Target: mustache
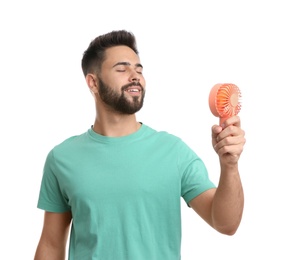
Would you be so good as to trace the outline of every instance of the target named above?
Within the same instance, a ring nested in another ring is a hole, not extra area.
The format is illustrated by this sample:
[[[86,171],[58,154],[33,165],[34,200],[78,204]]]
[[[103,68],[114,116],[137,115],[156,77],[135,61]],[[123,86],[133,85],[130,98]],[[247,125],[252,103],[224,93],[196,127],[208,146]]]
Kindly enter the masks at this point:
[[[122,88],[122,92],[123,91],[130,87],[135,86],[139,86],[142,90],[143,91],[144,91],[144,87],[139,83],[141,82],[132,82],[128,84],[123,86]]]

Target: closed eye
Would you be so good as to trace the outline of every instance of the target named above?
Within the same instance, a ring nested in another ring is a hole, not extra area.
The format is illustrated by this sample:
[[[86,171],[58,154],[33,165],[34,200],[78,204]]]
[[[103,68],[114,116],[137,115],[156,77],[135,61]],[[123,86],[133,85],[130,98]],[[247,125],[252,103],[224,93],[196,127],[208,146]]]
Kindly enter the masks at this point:
[[[143,69],[142,65],[138,64],[136,67],[136,72],[140,74],[142,74],[143,70]]]
[[[113,65],[115,66],[112,67],[116,67],[116,71],[119,72],[126,72],[127,68],[131,65],[129,62],[119,62]],[[136,63],[138,64],[135,64],[135,69],[138,74],[142,74],[143,67],[140,63]]]

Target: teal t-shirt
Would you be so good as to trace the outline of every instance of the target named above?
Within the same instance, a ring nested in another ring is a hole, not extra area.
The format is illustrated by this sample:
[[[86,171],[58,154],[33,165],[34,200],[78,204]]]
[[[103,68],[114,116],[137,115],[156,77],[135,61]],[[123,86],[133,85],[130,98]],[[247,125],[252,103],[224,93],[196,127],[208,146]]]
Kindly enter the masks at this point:
[[[209,180],[206,168],[202,160],[179,138],[166,132],[159,132],[143,124],[137,132],[123,137],[108,137],[97,134],[91,129],[80,135],[69,138],[52,149],[48,155],[45,163],[38,203],[38,208],[52,212],[60,212],[71,211],[73,218],[70,237],[69,254],[69,260],[176,260],[180,260],[181,236],[181,197],[188,202],[201,193],[216,186]]]

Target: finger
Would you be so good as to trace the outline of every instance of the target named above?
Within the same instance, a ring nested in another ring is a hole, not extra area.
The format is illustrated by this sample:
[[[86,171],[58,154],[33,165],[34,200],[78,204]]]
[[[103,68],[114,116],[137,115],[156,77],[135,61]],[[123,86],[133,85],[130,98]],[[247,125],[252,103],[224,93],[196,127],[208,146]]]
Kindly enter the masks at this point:
[[[233,116],[229,118],[223,122],[222,127],[225,128],[231,125],[238,126],[236,127],[241,127],[241,122],[240,117],[236,115],[237,116]]]
[[[221,127],[218,125],[213,125],[211,131],[212,129],[212,138],[216,138],[218,134],[222,131],[222,127]]]
[[[246,141],[244,137],[245,136],[240,135],[238,136],[230,136],[223,139],[217,143],[215,144],[214,148],[216,152],[220,155],[227,153],[235,154],[240,153],[242,152],[244,145]]]
[[[213,125],[211,130],[212,134],[212,145],[215,146],[218,141],[218,136],[220,132],[221,134],[222,129],[223,128],[217,125]]]
[[[245,132],[240,128],[238,126],[232,125],[227,126],[218,136],[217,139],[218,142],[228,137],[230,137],[245,136]]]
[[[243,150],[243,146],[241,145],[232,145],[228,146],[224,146],[219,149],[218,150],[217,152],[220,158],[221,157],[229,154],[230,155],[237,157],[241,157],[240,156]]]

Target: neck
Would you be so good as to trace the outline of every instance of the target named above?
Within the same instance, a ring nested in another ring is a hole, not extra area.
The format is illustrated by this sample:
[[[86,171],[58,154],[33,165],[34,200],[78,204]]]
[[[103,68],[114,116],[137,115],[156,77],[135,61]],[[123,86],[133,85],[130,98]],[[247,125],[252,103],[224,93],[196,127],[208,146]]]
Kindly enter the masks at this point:
[[[94,124],[92,128],[94,132],[104,136],[115,137],[119,137],[128,135],[133,133],[137,131],[141,126],[141,124],[136,120],[136,116],[134,115],[119,115],[113,116],[110,118],[100,117],[97,114]]]

